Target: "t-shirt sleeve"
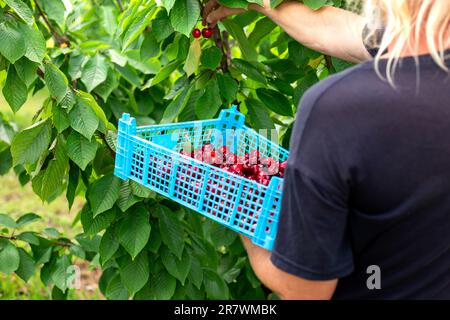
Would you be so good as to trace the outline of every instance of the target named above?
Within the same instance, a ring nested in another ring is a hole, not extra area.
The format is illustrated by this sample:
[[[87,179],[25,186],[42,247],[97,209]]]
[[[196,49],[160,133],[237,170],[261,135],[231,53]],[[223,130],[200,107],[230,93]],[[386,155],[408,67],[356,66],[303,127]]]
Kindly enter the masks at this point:
[[[339,122],[339,115],[327,114],[327,110],[320,105],[321,90],[320,86],[304,96],[298,112],[290,143],[290,153],[284,179],[283,196],[277,235],[271,259],[274,265],[286,272],[310,280],[329,280],[343,277],[353,272],[353,256],[348,227],[349,211],[349,186],[347,182],[345,166],[341,162],[340,151],[345,147],[345,143],[339,140],[338,128],[335,124]]]

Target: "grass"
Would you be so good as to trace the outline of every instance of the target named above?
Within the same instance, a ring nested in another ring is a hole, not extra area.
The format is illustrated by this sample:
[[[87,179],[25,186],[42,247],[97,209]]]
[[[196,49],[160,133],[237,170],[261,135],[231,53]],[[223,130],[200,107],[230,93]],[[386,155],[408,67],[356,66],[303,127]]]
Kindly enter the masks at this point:
[[[33,191],[30,183],[22,187],[12,169],[8,174],[0,177],[0,213],[5,213],[15,218],[25,213],[32,212],[40,215],[43,219],[35,224],[26,227],[27,230],[40,231],[47,227],[53,227],[70,239],[82,231],[79,224],[72,226],[73,220],[84,203],[84,199],[77,198],[70,212],[64,194],[49,204],[43,203]],[[49,289],[43,285],[39,278],[39,271],[26,283],[15,274],[11,275],[0,274],[0,299],[50,299],[51,293]],[[44,89],[28,100],[26,104],[15,114],[10,109],[0,92],[0,111],[21,128],[31,125],[33,116],[42,105],[48,94]],[[100,271],[96,269],[91,270],[88,264],[83,261],[75,261],[81,271],[81,289],[69,291],[69,299],[99,299],[103,298],[97,287]]]

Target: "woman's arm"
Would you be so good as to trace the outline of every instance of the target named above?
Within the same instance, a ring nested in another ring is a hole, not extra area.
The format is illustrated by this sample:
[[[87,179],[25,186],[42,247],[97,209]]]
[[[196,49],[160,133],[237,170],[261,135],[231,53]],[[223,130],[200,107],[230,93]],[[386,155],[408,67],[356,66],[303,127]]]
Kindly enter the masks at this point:
[[[258,11],[271,19],[288,33],[293,38],[304,45],[312,49],[324,54],[340,58],[347,61],[356,62],[361,62],[371,58],[363,43],[362,32],[365,25],[364,18],[354,13],[334,7],[328,6],[316,11],[311,9],[299,2],[285,2],[275,8],[270,8],[270,0],[264,0],[265,5],[262,7],[253,3],[249,5],[249,9]],[[244,9],[238,9],[228,8],[220,5],[214,0],[210,0],[205,7],[203,14],[207,22],[213,26],[220,20],[230,15],[233,15],[244,11]]]
[[[327,300],[331,299],[338,283],[338,279],[334,279],[325,281],[316,281],[304,279],[287,273],[276,267],[271,261],[271,252],[255,245],[247,237],[241,236],[242,240],[249,257],[250,262],[255,273],[262,283],[277,294],[281,299],[290,300]]]

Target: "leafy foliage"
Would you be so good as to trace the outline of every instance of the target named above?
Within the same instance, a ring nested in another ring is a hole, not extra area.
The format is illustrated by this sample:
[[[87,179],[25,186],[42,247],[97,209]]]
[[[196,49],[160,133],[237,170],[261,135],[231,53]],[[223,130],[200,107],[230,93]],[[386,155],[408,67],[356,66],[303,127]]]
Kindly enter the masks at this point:
[[[211,40],[190,37],[191,29],[200,26],[200,16],[203,0],[134,0],[126,1],[100,0],[0,0],[0,83],[4,97],[13,111],[17,113],[29,97],[45,87],[49,95],[35,116],[30,127],[19,130],[0,114],[0,175],[13,168],[22,184],[32,183],[33,189],[44,202],[64,195],[71,206],[76,196],[85,197],[86,203],[74,223],[81,223],[84,232],[73,239],[67,239],[55,229],[47,228],[41,234],[24,229],[40,217],[30,212],[16,220],[0,213],[0,272],[15,273],[25,281],[38,269],[43,283],[51,287],[54,298],[65,298],[73,280],[71,265],[75,257],[88,260],[104,270],[98,286],[108,299],[183,299],[267,298],[267,293],[252,272],[239,239],[236,234],[132,182],[123,182],[113,176],[115,149],[116,125],[123,112],[132,113],[141,125],[212,118],[223,108],[237,101],[249,125],[257,129],[278,129],[281,143],[287,145],[298,102],[306,89],[329,74],[347,67],[343,62],[312,51],[297,43],[270,20],[252,11],[227,19],[218,25]],[[304,0],[305,4],[314,9],[327,5],[342,5],[340,0]],[[245,7],[251,2],[262,4],[259,0],[220,0],[231,7]]]

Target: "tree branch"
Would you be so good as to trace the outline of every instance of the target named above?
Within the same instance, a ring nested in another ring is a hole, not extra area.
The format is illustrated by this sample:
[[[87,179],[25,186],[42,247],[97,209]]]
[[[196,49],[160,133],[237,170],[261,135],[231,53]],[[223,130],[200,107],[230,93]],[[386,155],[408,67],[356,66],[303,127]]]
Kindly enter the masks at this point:
[[[70,242],[66,243],[68,242],[55,241],[52,241],[52,245],[55,246],[69,247],[74,244]],[[0,235],[0,239],[5,239],[14,241],[17,240],[27,242],[24,240],[20,239],[15,236],[10,236]]]
[[[49,29],[58,46],[63,43],[69,44],[68,41],[67,37],[64,36],[59,34],[54,27],[50,22],[42,9],[38,1],[36,0],[35,1],[35,5],[39,12],[39,14],[43,19],[46,25]]]
[[[228,70],[228,65],[230,54],[230,49],[228,39],[228,32],[224,31],[221,34],[217,24],[213,30],[213,31],[215,43],[216,45],[222,52],[221,68],[223,72],[227,72]]]
[[[124,7],[122,1],[121,0],[117,0],[117,3],[119,7],[119,9],[122,13],[124,11]]]
[[[331,70],[334,67],[333,64],[331,56],[327,55],[325,55],[326,67],[329,69],[327,70]]]

